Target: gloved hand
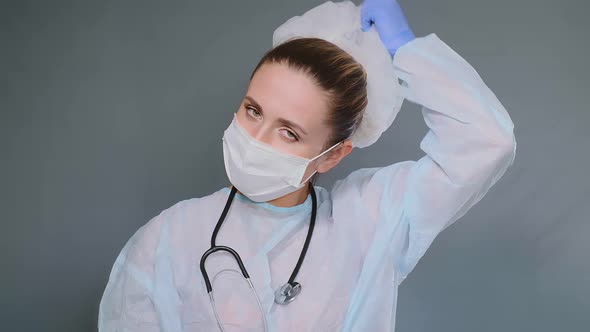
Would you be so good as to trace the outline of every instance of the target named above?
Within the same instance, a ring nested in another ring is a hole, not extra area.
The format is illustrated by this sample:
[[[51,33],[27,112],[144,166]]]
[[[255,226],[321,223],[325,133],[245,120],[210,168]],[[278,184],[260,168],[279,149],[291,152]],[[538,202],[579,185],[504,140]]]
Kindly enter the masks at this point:
[[[399,4],[396,0],[365,0],[361,6],[361,26],[363,31],[369,30],[372,23],[374,23],[381,40],[392,56],[400,47],[416,38],[414,34],[410,28]]]

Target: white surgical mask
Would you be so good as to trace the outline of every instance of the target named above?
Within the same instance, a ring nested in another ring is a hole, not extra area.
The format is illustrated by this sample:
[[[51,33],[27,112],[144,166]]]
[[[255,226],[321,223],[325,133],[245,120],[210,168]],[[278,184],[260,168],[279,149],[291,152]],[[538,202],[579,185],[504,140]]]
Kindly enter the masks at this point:
[[[304,173],[310,163],[340,144],[336,144],[312,159],[305,158],[285,153],[277,150],[271,146],[260,142],[251,136],[239,124],[235,114],[233,120],[224,133],[223,140],[223,149],[225,168],[230,181],[242,194],[256,202],[266,202],[283,196],[302,188],[305,184],[317,171],[316,169],[307,179],[303,180]]]

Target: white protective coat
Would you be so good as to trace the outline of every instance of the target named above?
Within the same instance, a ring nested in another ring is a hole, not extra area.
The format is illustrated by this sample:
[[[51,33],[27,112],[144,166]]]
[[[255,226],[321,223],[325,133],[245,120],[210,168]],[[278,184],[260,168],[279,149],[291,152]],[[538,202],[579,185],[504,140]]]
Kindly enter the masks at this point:
[[[265,309],[271,331],[394,331],[398,286],[412,270],[439,233],[462,216],[488,192],[514,161],[516,145],[511,118],[500,102],[466,61],[433,33],[416,39],[400,48],[392,61],[397,74],[403,80],[401,84],[405,99],[421,105],[422,114],[429,130],[419,145],[426,155],[416,161],[405,161],[384,167],[360,169],[336,183],[330,191],[318,186],[318,214],[312,241],[296,281],[302,284],[302,293],[291,304],[284,306],[273,304],[274,291],[287,281],[299,256],[307,231],[311,208],[310,196],[302,205],[286,208],[276,207],[267,203],[255,203],[238,193],[218,237],[217,244],[232,246],[241,255]],[[229,188],[223,188],[209,196],[184,200],[163,211],[138,230],[125,246],[116,260],[100,304],[99,331],[216,331],[217,327],[199,267],[200,256],[210,247],[210,237],[228,196]],[[218,253],[209,257],[207,267],[214,284],[218,311],[227,331],[259,331],[261,317],[252,295],[237,273],[217,273],[226,268],[238,269],[228,255]]]

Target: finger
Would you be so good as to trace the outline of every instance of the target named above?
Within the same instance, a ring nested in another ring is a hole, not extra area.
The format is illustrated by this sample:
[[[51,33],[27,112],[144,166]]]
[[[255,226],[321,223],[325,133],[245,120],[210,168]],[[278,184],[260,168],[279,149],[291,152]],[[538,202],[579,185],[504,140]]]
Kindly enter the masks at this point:
[[[367,16],[361,17],[361,30],[365,32],[369,30],[373,22],[373,20],[371,16],[365,15]]]
[[[371,26],[374,21],[374,15],[372,15],[370,11],[366,6],[365,1],[361,6],[360,17],[361,15],[361,27],[362,31],[366,31],[370,29]]]

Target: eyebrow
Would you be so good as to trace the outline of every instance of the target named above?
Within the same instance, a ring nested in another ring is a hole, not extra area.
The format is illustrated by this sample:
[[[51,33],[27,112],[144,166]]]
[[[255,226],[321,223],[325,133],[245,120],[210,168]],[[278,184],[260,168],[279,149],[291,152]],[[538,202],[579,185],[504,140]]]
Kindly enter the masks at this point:
[[[296,129],[303,133],[304,135],[308,135],[307,133],[302,127],[291,121],[283,118],[279,118],[278,121],[282,124]],[[258,109],[263,113],[264,112],[261,106],[250,96],[245,96],[245,100],[246,98],[251,103]]]

